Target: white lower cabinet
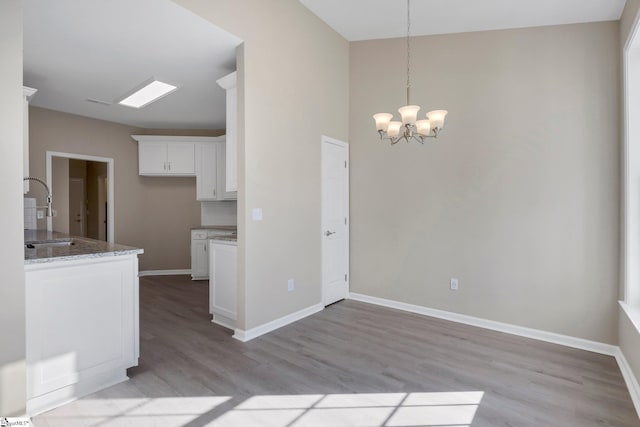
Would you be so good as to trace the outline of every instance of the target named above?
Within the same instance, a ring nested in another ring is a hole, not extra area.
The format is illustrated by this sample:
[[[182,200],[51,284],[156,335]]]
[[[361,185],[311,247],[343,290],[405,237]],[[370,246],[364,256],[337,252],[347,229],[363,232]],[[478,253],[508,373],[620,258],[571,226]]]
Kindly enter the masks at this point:
[[[209,255],[210,273],[209,286],[210,312],[213,316],[212,322],[216,323],[229,328],[234,329],[236,325],[237,311],[237,243],[218,240],[209,240]]]
[[[209,267],[208,244],[208,239],[217,236],[226,236],[235,233],[231,230],[209,229],[195,229],[191,231],[191,272],[192,280],[205,280],[209,279]]]
[[[191,270],[192,280],[203,280],[208,279],[209,270],[208,266],[207,247],[207,242],[206,238],[204,240],[192,239],[191,246]]]
[[[127,379],[126,369],[138,364],[139,351],[138,288],[138,264],[136,255],[91,258],[87,260],[65,261],[29,265],[25,267],[26,319],[27,408],[30,417],[85,395],[107,387]]]

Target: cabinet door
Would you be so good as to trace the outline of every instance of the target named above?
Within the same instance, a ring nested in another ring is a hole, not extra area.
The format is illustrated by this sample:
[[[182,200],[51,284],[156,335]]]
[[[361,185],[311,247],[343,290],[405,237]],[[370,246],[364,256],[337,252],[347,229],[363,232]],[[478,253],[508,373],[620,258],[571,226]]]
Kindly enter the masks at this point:
[[[219,146],[218,177],[218,188],[219,200],[237,200],[237,191],[226,191],[226,174],[225,176],[226,169],[226,144],[222,142]]]
[[[192,240],[191,249],[191,266],[192,270],[191,274],[193,280],[202,279],[207,279],[209,273],[207,252],[207,240]]]
[[[150,175],[167,174],[167,143],[143,142],[139,142],[139,175]]]
[[[226,90],[226,145],[225,168],[225,191],[230,192],[237,191],[238,184],[237,181],[237,128],[238,124],[237,115],[237,72],[232,73],[217,80],[218,85]]]
[[[124,373],[124,369],[137,364],[136,343],[138,336],[136,331],[138,314],[137,261],[134,257],[117,257],[113,260],[26,272],[25,294],[28,307],[26,321],[27,397],[31,399],[75,384],[93,387],[113,372]],[[60,394],[51,396],[59,401],[66,399],[72,394]],[[50,404],[56,400],[48,400]]]
[[[167,150],[168,174],[173,175],[195,175],[195,144],[191,143],[173,143],[171,142],[167,144]]]
[[[210,283],[210,292],[211,310],[214,315],[218,314],[230,319],[236,320],[237,302],[237,273],[236,269],[237,263],[237,248],[235,245],[211,243],[210,248],[210,262],[211,266]]]
[[[217,151],[218,143],[204,143],[198,145],[197,150],[198,154],[196,180],[196,193],[198,201],[208,201],[217,200],[218,191],[217,190],[217,169],[218,155]]]

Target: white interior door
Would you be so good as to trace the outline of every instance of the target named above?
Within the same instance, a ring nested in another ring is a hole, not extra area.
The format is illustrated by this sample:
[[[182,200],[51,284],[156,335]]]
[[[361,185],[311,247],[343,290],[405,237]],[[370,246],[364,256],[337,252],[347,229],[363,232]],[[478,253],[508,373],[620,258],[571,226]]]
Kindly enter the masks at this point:
[[[322,137],[322,237],[322,295],[324,306],[348,297],[349,252],[349,185],[348,162],[348,144],[328,137]]]
[[[69,234],[76,236],[86,236],[85,231],[86,229],[85,224],[86,220],[85,201],[85,184],[83,179],[75,178],[69,178]]]

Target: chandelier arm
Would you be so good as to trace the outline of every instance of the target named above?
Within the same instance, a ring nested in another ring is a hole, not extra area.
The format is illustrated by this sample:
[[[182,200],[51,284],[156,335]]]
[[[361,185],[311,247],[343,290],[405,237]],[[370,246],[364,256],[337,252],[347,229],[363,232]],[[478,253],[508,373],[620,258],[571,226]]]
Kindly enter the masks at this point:
[[[412,138],[416,140],[418,142],[422,144],[424,144],[424,137],[421,135],[413,135]]]

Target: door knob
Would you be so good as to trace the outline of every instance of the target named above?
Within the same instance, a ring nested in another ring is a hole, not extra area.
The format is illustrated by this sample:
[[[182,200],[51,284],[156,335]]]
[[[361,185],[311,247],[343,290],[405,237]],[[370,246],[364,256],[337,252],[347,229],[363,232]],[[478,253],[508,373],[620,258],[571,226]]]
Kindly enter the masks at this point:
[[[336,232],[333,232],[328,230],[325,232],[325,236],[327,236],[327,237],[333,234],[336,234]]]

